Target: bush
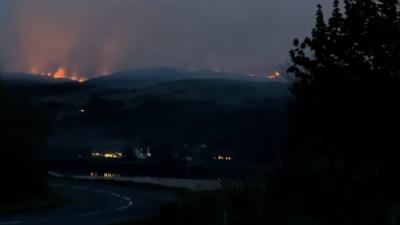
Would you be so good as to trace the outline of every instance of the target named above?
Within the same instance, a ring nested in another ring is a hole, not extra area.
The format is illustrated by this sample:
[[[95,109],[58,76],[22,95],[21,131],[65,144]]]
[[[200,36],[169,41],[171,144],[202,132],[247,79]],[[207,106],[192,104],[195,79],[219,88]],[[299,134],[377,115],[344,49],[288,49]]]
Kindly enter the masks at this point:
[[[294,40],[295,49],[291,51],[293,66],[288,70],[295,73],[299,80],[293,87],[293,91],[297,98],[295,112],[297,119],[294,142],[289,154],[291,158],[290,167],[277,176],[276,196],[283,207],[290,207],[291,203],[299,206],[295,209],[303,215],[325,224],[397,224],[399,215],[396,207],[400,201],[397,178],[398,164],[396,154],[400,146],[400,123],[398,102],[400,95],[400,3],[396,0],[345,0],[343,8],[339,6],[339,0],[335,0],[333,13],[329,20],[325,20],[322,7],[318,6],[316,25],[310,37],[301,42]]]
[[[4,202],[31,197],[43,194],[45,188],[45,184],[39,164],[39,150],[43,140],[44,134],[39,117],[25,102],[14,99],[0,88],[0,168],[1,174],[0,197],[0,201]]]

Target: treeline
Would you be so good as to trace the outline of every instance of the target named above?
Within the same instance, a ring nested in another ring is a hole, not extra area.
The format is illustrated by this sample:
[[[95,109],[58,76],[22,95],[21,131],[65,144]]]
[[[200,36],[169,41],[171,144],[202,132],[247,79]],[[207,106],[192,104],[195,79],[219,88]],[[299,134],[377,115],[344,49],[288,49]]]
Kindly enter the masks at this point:
[[[295,113],[296,117],[294,140],[288,154],[288,165],[277,177],[272,189],[277,193],[277,204],[293,217],[299,218],[305,224],[398,224],[400,220],[400,200],[398,178],[399,165],[397,155],[400,145],[400,109],[398,105],[400,96],[400,3],[396,0],[347,0],[341,1],[335,0],[332,14],[328,19],[324,17],[322,6],[319,4],[316,16],[316,24],[311,36],[302,41],[294,40],[294,49],[290,52],[293,64],[288,70],[299,77],[292,90],[296,97]]]

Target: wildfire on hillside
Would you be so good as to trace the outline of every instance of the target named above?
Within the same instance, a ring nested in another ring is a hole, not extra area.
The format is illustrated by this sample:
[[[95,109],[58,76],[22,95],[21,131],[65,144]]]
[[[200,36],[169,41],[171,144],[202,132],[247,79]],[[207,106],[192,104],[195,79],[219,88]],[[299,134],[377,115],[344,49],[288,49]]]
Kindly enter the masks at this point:
[[[268,80],[273,80],[277,79],[281,77],[281,73],[277,71],[276,71],[272,73],[267,76]]]
[[[51,77],[55,79],[68,79],[76,81],[82,82],[86,80],[84,75],[78,74],[77,72],[73,71],[71,72],[64,67],[60,67],[53,71],[48,72],[44,72],[40,71],[37,67],[32,67],[29,72],[29,73],[37,75],[46,76]]]

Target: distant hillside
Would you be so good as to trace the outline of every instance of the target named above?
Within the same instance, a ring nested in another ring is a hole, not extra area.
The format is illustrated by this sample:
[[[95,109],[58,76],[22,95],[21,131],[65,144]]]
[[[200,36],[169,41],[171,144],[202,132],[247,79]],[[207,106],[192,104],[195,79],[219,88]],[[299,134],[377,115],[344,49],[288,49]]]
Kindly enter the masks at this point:
[[[210,71],[198,71],[192,72],[188,71],[169,68],[153,68],[151,69],[145,69],[128,71],[120,72],[101,77],[97,77],[89,80],[85,82],[87,85],[103,87],[114,88],[135,88],[139,89],[149,87],[161,83],[171,81],[181,80],[188,79],[228,79],[251,80],[255,80],[245,75],[239,74],[222,73]]]
[[[203,101],[213,101],[225,103],[240,103],[253,100],[260,100],[268,98],[278,99],[285,98],[290,98],[289,85],[288,83],[276,82],[256,82],[240,80],[226,79],[200,80],[196,80],[183,80],[166,82],[143,89],[140,93],[142,95],[150,95],[169,96],[176,99]]]
[[[54,84],[61,83],[71,83],[76,82],[68,79],[64,79],[60,78],[56,79],[51,77],[38,75],[34,74],[22,73],[11,72],[8,72],[4,73],[0,73],[0,80],[2,80],[6,82],[15,82],[21,84],[28,84],[49,83]]]

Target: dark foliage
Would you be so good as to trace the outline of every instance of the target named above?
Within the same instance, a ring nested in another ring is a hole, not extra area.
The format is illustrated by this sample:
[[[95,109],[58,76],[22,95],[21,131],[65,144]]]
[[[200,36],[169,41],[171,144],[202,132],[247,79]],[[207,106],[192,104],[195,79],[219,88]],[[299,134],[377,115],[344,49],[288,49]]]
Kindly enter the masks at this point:
[[[40,121],[39,116],[32,111],[28,106],[21,101],[15,99],[9,95],[0,86],[0,172],[2,170],[0,190],[0,203],[5,203],[9,201],[18,201],[16,200],[32,197],[37,197],[43,193],[45,188],[43,177],[39,168],[39,148],[43,140],[44,134]]]
[[[287,172],[278,176],[281,182],[277,190],[286,195],[287,203],[300,201],[298,209],[315,219],[330,224],[398,224],[400,220],[399,208],[400,198],[397,181],[398,161],[396,154],[400,146],[400,109],[397,104],[400,94],[400,3],[396,0],[345,0],[343,9],[339,0],[335,0],[333,12],[329,20],[324,19],[322,8],[319,4],[316,16],[316,24],[311,36],[302,42],[294,40],[295,47],[290,53],[294,65],[288,69],[300,79],[292,89],[297,98],[295,142],[291,151],[291,162]]]

